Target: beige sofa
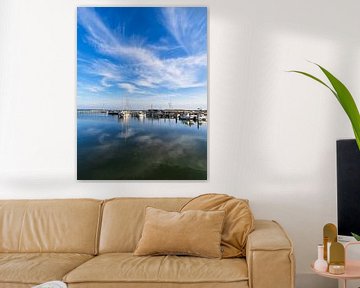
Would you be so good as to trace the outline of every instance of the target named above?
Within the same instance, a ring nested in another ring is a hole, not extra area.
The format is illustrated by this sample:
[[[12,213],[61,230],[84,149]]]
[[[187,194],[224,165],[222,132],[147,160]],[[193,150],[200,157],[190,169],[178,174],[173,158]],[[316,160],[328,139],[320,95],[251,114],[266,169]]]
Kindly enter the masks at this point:
[[[275,222],[267,220],[256,220],[255,231],[249,235],[246,258],[220,259],[211,259],[183,256],[150,256],[140,257],[132,255],[142,230],[145,207],[150,206],[172,211],[178,211],[189,199],[185,198],[119,198],[103,201],[90,199],[42,200],[0,200],[0,287],[28,287],[51,280],[62,280],[72,288],[92,287],[147,288],[237,288],[245,287],[260,288],[294,288],[294,260],[292,244],[283,229]]]

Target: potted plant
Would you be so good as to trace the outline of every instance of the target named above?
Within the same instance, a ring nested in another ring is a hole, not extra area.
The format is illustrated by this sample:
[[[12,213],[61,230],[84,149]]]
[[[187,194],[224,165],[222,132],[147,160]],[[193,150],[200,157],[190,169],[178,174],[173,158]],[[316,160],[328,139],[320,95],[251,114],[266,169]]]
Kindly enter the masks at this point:
[[[355,233],[351,233],[354,238],[358,241],[360,241],[360,235],[359,235]]]
[[[324,74],[329,81],[330,85],[326,84],[325,82],[314,76],[306,72],[295,70],[288,71],[304,75],[314,80],[328,88],[336,98],[344,110],[348,117],[351,123],[354,133],[357,146],[360,152],[360,116],[359,111],[353,97],[345,85],[332,74],[327,70],[318,64],[314,63]],[[351,233],[354,238],[358,241],[360,241],[360,235],[353,233]],[[354,159],[355,160],[351,159],[351,161],[359,161]]]

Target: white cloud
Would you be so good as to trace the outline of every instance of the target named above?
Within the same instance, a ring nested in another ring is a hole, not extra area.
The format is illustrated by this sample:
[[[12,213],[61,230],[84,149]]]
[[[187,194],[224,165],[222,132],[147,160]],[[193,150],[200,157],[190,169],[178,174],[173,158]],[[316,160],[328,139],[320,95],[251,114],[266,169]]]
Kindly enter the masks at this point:
[[[120,66],[113,63],[106,59],[98,59],[90,61],[85,59],[81,57],[78,57],[78,70],[86,74],[100,77],[99,87],[107,88],[111,87],[116,83],[123,80],[123,78],[120,72],[121,68]],[[95,89],[90,89],[90,91],[96,92]]]
[[[175,46],[169,46],[169,44],[158,45],[150,44],[152,45],[148,45],[147,48],[148,48],[155,51],[171,51],[183,48],[179,45]]]
[[[87,39],[100,47],[104,46],[105,47],[110,46],[117,45],[119,40],[113,36],[113,35],[97,15],[94,9],[90,8],[78,8],[78,21],[87,31],[89,35]]]
[[[105,88],[104,87],[100,85],[92,84],[81,82],[79,80],[78,85],[78,92],[82,92],[87,91],[94,93],[96,93],[104,91]]]
[[[100,82],[102,86],[108,88],[114,85],[110,84],[108,79],[104,77],[105,78],[102,78]]]
[[[104,89],[103,87],[99,87],[99,86],[94,85],[92,86],[88,86],[84,88],[91,92],[95,93],[103,91]]]
[[[119,82],[118,87],[126,90],[130,93],[133,93],[138,90],[136,86],[132,84],[128,83],[120,83]]]
[[[94,74],[102,77],[101,83],[104,87],[108,87],[112,86],[111,82],[117,82],[122,80],[122,78],[120,72],[120,67],[109,61],[110,60],[99,59],[91,63],[88,73]]]
[[[138,86],[140,86],[154,88],[155,86],[156,85],[152,84],[152,81],[149,81],[145,79],[140,79],[135,82]]]

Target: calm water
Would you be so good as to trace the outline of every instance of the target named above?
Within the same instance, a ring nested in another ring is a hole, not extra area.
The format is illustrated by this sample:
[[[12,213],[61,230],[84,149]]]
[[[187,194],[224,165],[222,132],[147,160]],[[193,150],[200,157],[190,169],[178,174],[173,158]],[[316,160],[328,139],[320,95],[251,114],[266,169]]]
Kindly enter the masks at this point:
[[[198,180],[207,180],[207,124],[197,125],[188,125],[184,122],[173,119],[153,119],[147,118],[140,120],[136,118],[120,119],[116,116],[108,116],[104,114],[77,114],[77,128],[78,145],[77,154],[77,171],[79,180],[165,180],[169,179]]]

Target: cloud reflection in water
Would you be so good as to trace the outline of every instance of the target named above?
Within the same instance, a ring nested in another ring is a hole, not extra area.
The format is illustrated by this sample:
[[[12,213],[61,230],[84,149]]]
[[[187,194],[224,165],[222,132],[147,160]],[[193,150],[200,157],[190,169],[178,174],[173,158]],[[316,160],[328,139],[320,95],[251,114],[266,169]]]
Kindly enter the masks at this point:
[[[145,179],[151,180],[160,179],[206,179],[207,171],[207,128],[205,124],[198,128],[194,126],[187,126],[173,120],[161,121],[153,121],[149,119],[142,121],[131,119],[125,123],[119,123],[117,119],[113,117],[98,118],[92,121],[88,121],[90,115],[78,117],[78,179],[90,180],[113,179]],[[101,133],[98,125],[103,127]],[[106,125],[102,125],[102,121],[106,121]]]

